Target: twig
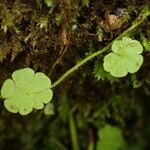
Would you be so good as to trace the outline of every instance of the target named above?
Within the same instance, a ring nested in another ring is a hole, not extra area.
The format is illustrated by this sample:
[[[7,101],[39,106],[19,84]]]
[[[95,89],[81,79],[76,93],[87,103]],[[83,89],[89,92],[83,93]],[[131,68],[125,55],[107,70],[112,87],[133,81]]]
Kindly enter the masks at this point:
[[[49,75],[51,75],[57,64],[59,64],[62,58],[66,52],[68,47],[67,44],[64,49],[63,50],[63,51],[60,56],[59,59],[58,57],[56,61],[51,68]]]

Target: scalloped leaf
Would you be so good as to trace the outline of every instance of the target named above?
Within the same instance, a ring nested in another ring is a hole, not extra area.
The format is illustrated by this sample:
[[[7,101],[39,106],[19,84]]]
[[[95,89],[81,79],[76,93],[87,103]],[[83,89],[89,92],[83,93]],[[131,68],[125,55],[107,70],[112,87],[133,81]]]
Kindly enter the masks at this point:
[[[134,73],[138,71],[141,66],[143,62],[143,58],[141,54],[143,50],[143,48],[140,42],[136,40],[131,40],[133,39],[126,37],[121,38],[123,39],[114,42],[111,47],[113,52],[112,52],[108,54],[104,57],[104,61],[103,65],[105,70],[108,72],[110,72],[112,76],[117,77],[122,77],[126,76],[128,72],[130,73]]]
[[[112,83],[119,80],[117,79],[119,78],[116,78],[110,74],[110,73],[105,71],[103,66],[103,62],[101,60],[97,60],[96,62],[95,60],[95,64],[93,72],[96,79],[97,77],[97,80],[101,80],[99,79],[103,80],[107,80],[111,82]]]
[[[29,68],[25,68],[15,71],[12,75],[12,79],[7,79],[4,83],[1,89],[1,97],[5,99],[4,104],[5,108],[9,111],[13,113],[17,113],[18,112],[22,115],[26,115],[30,113],[33,109],[33,108],[37,109],[41,109],[45,106],[43,105],[46,104],[52,99],[53,95],[53,93],[51,89],[50,90],[51,84],[51,82],[49,78],[44,74],[40,72],[36,73],[31,69]]]
[[[121,130],[119,128],[108,125],[105,126],[101,129],[100,129],[98,133],[99,139],[96,146],[96,150],[118,150],[123,147],[124,147],[125,143],[125,142],[122,135]]]

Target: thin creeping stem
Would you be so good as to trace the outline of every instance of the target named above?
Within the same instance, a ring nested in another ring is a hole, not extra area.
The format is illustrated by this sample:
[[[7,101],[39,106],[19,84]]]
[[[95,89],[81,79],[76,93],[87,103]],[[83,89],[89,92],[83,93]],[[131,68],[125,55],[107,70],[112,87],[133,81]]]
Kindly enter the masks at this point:
[[[53,83],[52,82],[51,88],[53,88],[57,86],[59,84],[72,73],[77,70],[80,68],[78,67],[80,67],[93,58],[107,51],[108,50],[110,50],[111,45],[117,40],[124,36],[128,34],[141,24],[142,24],[142,22],[150,15],[150,11],[147,7],[143,7],[145,8],[141,11],[141,13],[138,18],[134,21],[133,22],[132,26],[127,29],[123,32],[117,37],[106,46],[103,48],[99,50],[88,56],[78,63],[78,64],[71,68],[66,72],[57,80]]]

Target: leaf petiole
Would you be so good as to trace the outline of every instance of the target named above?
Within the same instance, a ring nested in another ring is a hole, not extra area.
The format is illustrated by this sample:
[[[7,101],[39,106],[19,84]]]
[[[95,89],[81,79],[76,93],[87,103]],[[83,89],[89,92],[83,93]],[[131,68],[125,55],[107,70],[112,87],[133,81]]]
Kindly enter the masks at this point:
[[[126,35],[126,34],[130,32],[142,23],[150,14],[149,8],[148,10],[147,7],[144,7],[143,11],[142,9],[140,16],[139,14],[140,20],[139,18],[134,21],[132,26],[127,29],[123,32],[117,37],[106,46],[102,49],[98,50],[100,51],[95,52],[92,54],[88,56],[81,61],[76,65],[63,74],[58,80],[53,83],[52,82],[51,88],[53,88],[57,86],[59,84],[67,77],[73,72],[83,65],[90,60],[95,57],[107,51],[115,41]]]

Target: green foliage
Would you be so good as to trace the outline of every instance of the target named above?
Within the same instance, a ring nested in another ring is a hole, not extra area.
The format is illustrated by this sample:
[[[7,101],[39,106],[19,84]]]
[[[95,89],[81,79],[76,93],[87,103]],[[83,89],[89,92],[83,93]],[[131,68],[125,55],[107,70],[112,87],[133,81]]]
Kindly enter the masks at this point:
[[[102,42],[104,35],[103,30],[98,26],[96,30],[96,33],[98,37],[98,41]]]
[[[31,69],[29,68],[24,68],[26,69],[22,69],[15,71],[12,75],[12,79],[7,79],[4,83],[1,90],[1,96],[5,99],[4,104],[7,110],[13,113],[17,113],[18,111],[21,115],[25,115],[30,113],[33,109],[33,108],[37,109],[41,109],[45,106],[43,105],[47,103],[52,99],[53,93],[51,89],[50,90],[51,83],[50,79],[44,74],[40,72],[36,73]]]
[[[44,114],[47,115],[54,115],[55,114],[54,109],[54,108],[53,104],[49,103],[45,106],[44,110]]]
[[[143,39],[142,43],[145,49],[145,50],[150,51],[150,39],[143,37]]]
[[[44,0],[44,2],[47,6],[48,7],[54,6],[53,5],[53,0]]]
[[[144,148],[149,141],[149,127],[145,135],[141,136],[140,132],[148,126],[149,97],[150,93],[149,87],[150,83],[150,75],[148,74],[149,66],[149,52],[145,52],[144,62],[142,70],[142,74],[137,73],[135,77],[131,75],[124,79],[115,78],[109,79],[114,77],[110,73],[104,70],[103,64],[100,55],[104,56],[112,44],[110,41],[114,41],[125,35],[129,34],[135,38],[139,35],[139,30],[143,33],[145,38],[149,39],[150,31],[148,34],[149,25],[148,20],[143,21],[143,16],[137,16],[148,0],[134,0],[134,6],[132,1],[121,1],[121,6],[126,6],[124,9],[116,8],[113,6],[120,6],[117,0],[111,1],[105,1],[99,0],[95,1],[85,0],[81,0],[73,1],[69,0],[63,1],[45,0],[1,0],[0,5],[0,61],[0,70],[1,74],[0,79],[0,88],[5,79],[7,79],[12,71],[25,66],[29,67],[32,66],[33,70],[44,70],[48,75],[51,68],[57,59],[60,60],[57,64],[55,69],[51,76],[54,82],[51,87],[55,87],[55,102],[54,106],[56,113],[52,116],[54,112],[52,103],[47,103],[45,107],[41,111],[33,110],[36,112],[24,117],[8,113],[3,106],[1,99],[0,106],[0,149],[42,150],[59,150],[72,149],[72,145],[77,143],[71,143],[70,133],[68,121],[70,112],[73,112],[77,135],[80,142],[80,150],[89,148],[88,145],[93,144],[93,149],[95,149],[95,131],[102,125],[111,122],[126,127],[121,129],[125,136],[131,148],[139,136],[144,142]],[[114,21],[108,18],[109,15],[116,15],[116,19],[125,19],[120,15],[124,15],[123,11],[128,11],[129,17],[128,21],[117,29],[109,33],[101,31],[101,21],[105,27],[109,27],[113,25]],[[94,59],[100,59],[95,62],[94,73],[95,77],[101,80],[97,82],[92,76]],[[141,150],[137,140],[137,145],[133,150]],[[133,18],[137,18],[137,22],[132,24]],[[67,40],[67,44],[64,45],[63,39]],[[76,59],[81,59],[81,61],[76,64]],[[11,79],[15,85],[19,85],[12,79]],[[138,30],[134,29],[139,24]],[[62,79],[61,76],[67,71]],[[119,82],[112,82],[115,79]],[[71,74],[71,78],[64,80],[70,76]],[[84,63],[88,64],[81,67]],[[24,90],[17,93],[23,93]],[[62,97],[66,94],[66,98]],[[73,69],[71,67],[75,65]]]
[[[143,82],[138,80],[136,76],[136,74],[132,74],[131,76],[131,80],[132,82],[133,88],[138,88],[142,86]]]
[[[37,24],[37,26],[39,26],[41,28],[43,28],[47,30],[49,21],[48,18],[49,17],[44,16],[42,18],[41,16]]]
[[[3,42],[0,46],[0,62],[2,62],[5,57],[6,59],[6,55],[10,52],[10,45],[6,43],[8,42],[4,41]]]
[[[112,45],[112,52],[108,54],[104,57],[104,69],[109,72],[114,76],[117,77],[122,77],[126,76],[128,72],[130,73],[134,73],[138,71],[143,62],[143,58],[140,54],[142,53],[143,49],[143,48],[139,41],[135,40],[131,40],[133,39],[126,37],[124,37],[120,40],[115,41]]]
[[[100,79],[105,80],[105,79],[111,81],[112,82],[118,80],[110,74],[110,73],[105,71],[103,65],[103,63],[102,62],[98,60],[98,61],[95,62],[94,71],[93,70],[94,74],[94,75],[99,81]]]
[[[88,7],[89,5],[90,0],[82,0],[82,4]]]
[[[61,24],[62,20],[62,16],[60,14],[56,14],[55,21],[56,25],[59,26]]]
[[[98,133],[99,141],[98,140],[96,149],[99,150],[120,150],[118,149],[124,146],[124,140],[120,129],[119,128],[108,125],[106,125],[101,129],[100,129]]]
[[[9,28],[14,27],[14,23],[12,14],[10,13],[8,9],[5,9],[5,12],[2,13],[3,18],[1,24],[1,28],[4,32],[5,34]]]
[[[63,95],[61,100],[60,101],[60,106],[58,108],[59,114],[62,119],[66,122],[68,119],[70,111],[70,105],[67,99],[66,95]]]

